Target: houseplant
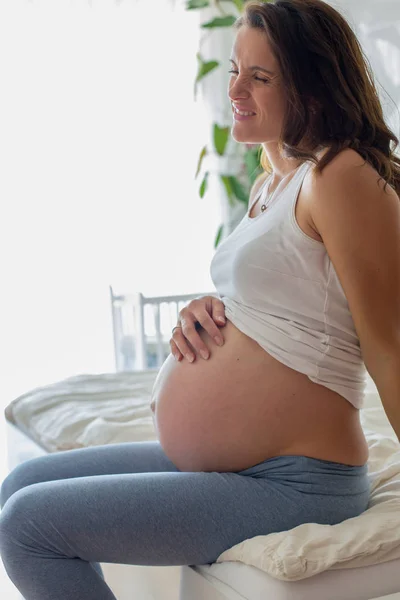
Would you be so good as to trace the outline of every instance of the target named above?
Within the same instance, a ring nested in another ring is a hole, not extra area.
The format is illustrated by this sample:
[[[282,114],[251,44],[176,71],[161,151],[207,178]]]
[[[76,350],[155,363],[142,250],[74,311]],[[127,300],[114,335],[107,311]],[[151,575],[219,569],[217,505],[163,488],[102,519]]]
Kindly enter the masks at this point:
[[[262,171],[260,160],[261,146],[257,144],[237,144],[230,135],[231,125],[213,121],[212,126],[211,140],[203,146],[199,156],[195,178],[201,176],[199,194],[202,199],[206,193],[211,168],[204,167],[204,158],[214,156],[235,159],[233,169],[226,169],[226,162],[220,161],[220,166],[216,170],[224,194],[231,209],[241,203],[241,213],[246,210],[250,191],[255,180]],[[197,10],[215,13],[213,17],[201,23],[200,27],[208,33],[212,31],[231,29],[233,34],[233,24],[237,18],[242,13],[247,0],[186,0],[186,10]],[[222,67],[223,62],[228,63],[228,56],[223,56],[222,60],[206,59],[202,56],[201,49],[204,38],[200,43],[200,48],[197,54],[198,70],[195,82],[195,98],[197,93],[197,85],[201,82],[217,69]],[[226,230],[228,225],[223,223],[219,227],[214,242],[215,249],[225,235],[231,232]],[[262,0],[268,2],[272,0]]]

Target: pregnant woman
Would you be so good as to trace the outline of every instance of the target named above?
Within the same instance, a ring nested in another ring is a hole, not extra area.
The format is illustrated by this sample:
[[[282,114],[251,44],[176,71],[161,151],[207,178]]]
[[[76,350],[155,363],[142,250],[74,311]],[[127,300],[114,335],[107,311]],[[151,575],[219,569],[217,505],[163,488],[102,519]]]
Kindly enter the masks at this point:
[[[399,141],[385,124],[376,90],[354,33],[340,14],[321,0],[278,0],[274,3],[248,2],[237,24],[230,62],[229,96],[232,106],[232,134],[236,142],[260,144],[264,170],[251,189],[248,210],[233,232],[219,245],[211,264],[211,275],[218,294],[194,300],[181,311],[170,342],[172,351],[157,374],[151,401],[158,441],[120,444],[66,451],[26,461],[7,476],[1,488],[0,549],[7,573],[26,600],[116,600],[101,573],[101,561],[140,565],[188,565],[213,563],[223,551],[248,538],[291,529],[303,523],[335,524],[364,512],[369,503],[368,448],[359,419],[368,371],[376,384],[393,429],[400,435],[400,346],[399,342],[400,268],[400,162],[393,152]]]

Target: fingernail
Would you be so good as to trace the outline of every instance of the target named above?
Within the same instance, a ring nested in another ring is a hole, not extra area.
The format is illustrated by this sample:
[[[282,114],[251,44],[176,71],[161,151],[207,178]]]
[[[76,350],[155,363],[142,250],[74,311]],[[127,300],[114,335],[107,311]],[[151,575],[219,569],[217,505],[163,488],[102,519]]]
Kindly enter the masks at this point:
[[[193,362],[194,358],[195,357],[191,354],[186,354],[186,356],[185,354],[186,358],[189,362]]]
[[[209,353],[205,351],[201,350],[200,349],[200,353],[203,359],[207,360],[209,356]]]
[[[222,339],[216,336],[217,337],[214,337],[215,342],[220,346],[224,345],[223,344],[223,343]]]

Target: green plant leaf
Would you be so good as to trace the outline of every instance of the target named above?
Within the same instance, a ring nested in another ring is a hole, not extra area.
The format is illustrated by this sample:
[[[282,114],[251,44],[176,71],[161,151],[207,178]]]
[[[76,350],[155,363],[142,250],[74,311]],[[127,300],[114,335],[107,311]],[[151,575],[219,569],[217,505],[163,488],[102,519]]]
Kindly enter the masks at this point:
[[[223,155],[229,138],[230,128],[226,127],[220,128],[217,123],[214,123],[213,134],[213,140],[215,149],[220,156]]]
[[[247,150],[244,156],[245,163],[248,177],[251,185],[252,186],[258,175],[262,172],[262,168],[259,161],[258,154],[260,150],[256,148]]]
[[[248,196],[244,188],[238,179],[234,176],[230,176],[230,182],[233,193],[237,199],[238,200],[246,204],[248,203]]]
[[[208,154],[207,146],[204,146],[200,154],[199,158],[196,172],[195,176],[195,180],[198,177],[204,157]]]
[[[199,193],[200,197],[203,198],[207,188],[208,184],[208,180],[209,172],[206,172],[203,178],[202,182],[200,186]]]
[[[245,0],[228,0],[232,2],[233,2],[239,11],[242,12],[245,4]]]
[[[217,17],[208,22],[201,24],[202,29],[203,28],[207,28],[226,27],[231,27],[235,22],[237,18],[237,17],[229,15],[225,17]]]
[[[202,56],[198,53],[197,52],[197,57],[199,65],[198,68],[198,72],[196,78],[196,83],[199,81],[206,75],[220,64],[219,62],[214,60],[205,62],[201,57]]]
[[[197,9],[204,8],[210,6],[209,0],[188,0],[186,6],[186,10]]]
[[[217,248],[218,245],[222,236],[223,230],[223,223],[219,228],[217,232],[217,234],[214,243],[214,248]]]
[[[220,178],[222,182],[224,185],[228,198],[229,205],[232,207],[234,206],[234,193],[232,188],[231,181],[230,182],[231,177],[229,176],[221,175],[220,173]]]
[[[198,72],[195,80],[194,87],[194,96],[195,102],[197,97],[197,83],[220,64],[218,61],[212,61],[204,62],[201,57],[199,53],[196,54],[199,63]]]

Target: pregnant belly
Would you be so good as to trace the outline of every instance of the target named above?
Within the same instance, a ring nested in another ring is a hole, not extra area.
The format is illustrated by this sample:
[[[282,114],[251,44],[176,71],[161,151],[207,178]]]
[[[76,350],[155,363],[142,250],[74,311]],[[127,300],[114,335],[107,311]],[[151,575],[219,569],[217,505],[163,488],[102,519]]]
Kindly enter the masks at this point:
[[[353,427],[359,426],[358,411],[338,394],[309,380],[305,375],[290,368],[275,359],[228,320],[221,330],[225,344],[219,348],[203,328],[198,332],[210,351],[210,358],[206,361],[197,354],[194,362],[190,363],[185,359],[178,363],[170,354],[161,367],[153,388],[152,403],[154,410],[154,422],[160,444],[166,454],[178,468],[184,471],[239,471],[271,457],[286,454],[301,454],[334,460],[332,451],[341,436],[339,448],[346,448],[346,434],[353,437],[352,446],[357,436]]]

